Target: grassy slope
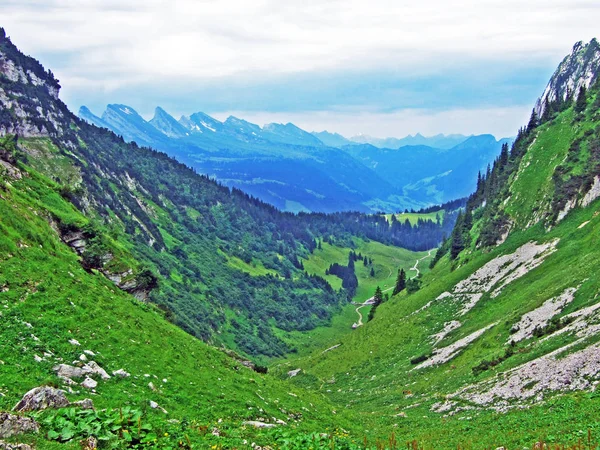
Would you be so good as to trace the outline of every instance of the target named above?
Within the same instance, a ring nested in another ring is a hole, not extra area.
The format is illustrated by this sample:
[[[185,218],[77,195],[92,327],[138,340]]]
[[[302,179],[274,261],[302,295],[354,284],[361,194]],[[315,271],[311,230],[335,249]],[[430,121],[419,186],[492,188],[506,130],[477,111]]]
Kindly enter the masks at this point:
[[[216,443],[238,445],[244,437],[264,444],[273,440],[267,433],[241,429],[242,420],[275,417],[286,420],[292,429],[317,430],[335,427],[330,404],[319,394],[310,394],[265,375],[257,374],[167,322],[157,310],[132,298],[119,290],[102,275],[83,271],[74,252],[62,243],[47,221],[48,210],[59,216],[71,215],[73,220],[86,220],[54,191],[52,183],[33,172],[21,180],[7,180],[0,177],[0,300],[1,307],[0,350],[1,369],[0,386],[0,410],[9,410],[26,391],[39,385],[59,383],[51,368],[59,361],[69,363],[77,359],[84,349],[96,352],[95,360],[109,372],[122,368],[131,373],[132,378],[101,381],[92,400],[98,408],[117,408],[127,405],[146,411],[159,430],[169,426],[162,412],[148,408],[149,399],[156,401],[169,412],[166,417],[193,420],[200,424],[217,426],[227,433],[227,437],[204,435],[189,428],[184,429],[193,442]],[[354,426],[342,412],[335,417],[335,424],[350,429]],[[73,400],[90,396],[79,387],[79,393],[68,396]],[[297,423],[287,417],[289,413],[302,414],[302,419]],[[46,351],[53,354],[37,363],[33,355],[42,356]],[[53,448],[51,443],[41,440],[38,448]],[[81,348],[68,343],[72,337],[80,342]],[[148,386],[149,380],[159,389],[154,393]]]
[[[563,315],[597,302],[600,295],[600,248],[597,237],[600,233],[599,200],[587,208],[576,210],[550,232],[540,224],[514,234],[501,246],[488,253],[477,251],[463,259],[463,265],[451,272],[449,260],[444,258],[436,268],[424,277],[424,289],[410,296],[403,293],[381,306],[374,321],[343,338],[341,346],[327,353],[315,352],[310,356],[282,365],[280,370],[301,366],[305,371],[295,379],[299,385],[311,385],[327,393],[333,400],[362,414],[365,425],[375,434],[382,434],[394,427],[401,440],[416,439],[427,448],[449,448],[458,446],[470,448],[531,446],[536,440],[574,444],[591,429],[594,443],[600,440],[600,425],[594,412],[600,405],[599,397],[593,393],[580,392],[566,395],[550,395],[546,403],[524,410],[514,410],[504,415],[488,411],[467,411],[448,418],[429,410],[431,405],[466,385],[489,378],[576,340],[570,333],[553,337],[542,343],[535,337],[519,345],[521,351],[494,368],[475,376],[471,369],[481,362],[503,355],[510,336],[510,328],[522,315],[569,288],[581,285],[573,301],[559,315]],[[497,323],[450,362],[431,368],[412,371],[411,358],[432,352],[430,335],[441,330],[444,323],[456,317],[457,308],[450,303],[438,302],[423,312],[408,316],[497,256],[510,253],[529,241],[544,242],[560,238],[557,252],[548,257],[542,265],[508,286],[499,297],[492,299],[487,293],[472,311],[460,319],[464,324],[445,338],[439,346],[446,346],[491,323]],[[570,109],[552,123],[544,125],[522,164],[518,179],[512,186],[512,195],[506,206],[518,223],[525,225],[535,217],[535,202],[543,199],[546,192],[550,192],[553,169],[563,158],[575,133],[570,129]],[[600,341],[600,336],[591,336],[585,345]],[[585,123],[574,131],[579,134],[591,125]],[[322,384],[326,380],[335,380],[334,384]],[[396,417],[403,410],[408,417]]]
[[[416,260],[427,256],[429,252],[413,252],[405,249],[389,246],[373,241],[367,242],[360,240],[356,240],[355,252],[372,258],[375,271],[375,277],[370,276],[371,266],[365,267],[361,261],[356,262],[355,268],[359,286],[352,302],[361,303],[373,296],[377,285],[385,291],[394,286],[398,270],[403,268],[410,277],[417,274],[409,269],[414,266]],[[317,349],[324,349],[336,343],[343,336],[352,332],[351,325],[358,320],[355,305],[350,304],[345,306],[340,313],[333,318],[330,326],[321,327],[305,332],[294,332],[282,337],[299,349],[299,355],[305,355]],[[305,269],[308,273],[320,275],[326,279],[335,290],[341,288],[341,279],[331,275],[325,275],[325,271],[332,263],[347,264],[350,248],[341,248],[324,242],[321,250],[315,250],[304,263]],[[429,270],[427,258],[419,263],[419,270],[425,273]],[[364,317],[369,313],[368,307],[361,310]]]
[[[421,219],[426,221],[429,220],[435,222],[438,215],[441,221],[444,216],[445,212],[444,210],[440,210],[436,212],[426,213],[406,213],[394,214],[396,218],[399,222],[404,223],[408,219],[412,226],[413,225],[417,224],[418,220]],[[386,214],[386,218],[390,223],[391,221],[392,214]]]

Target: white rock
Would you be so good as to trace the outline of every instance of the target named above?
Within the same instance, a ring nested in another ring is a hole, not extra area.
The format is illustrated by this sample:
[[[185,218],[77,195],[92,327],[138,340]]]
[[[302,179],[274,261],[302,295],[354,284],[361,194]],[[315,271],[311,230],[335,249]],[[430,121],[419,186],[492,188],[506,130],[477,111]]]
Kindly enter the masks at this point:
[[[69,342],[70,344],[75,346],[79,346],[81,345],[80,342],[75,339],[70,339]]]
[[[125,378],[130,377],[130,374],[123,369],[121,369],[113,371],[113,375],[121,378]]]
[[[270,424],[258,421],[246,421],[241,425],[247,426],[251,426],[257,428],[272,428],[276,426],[275,424]]]
[[[290,378],[293,377],[297,376],[300,373],[301,369],[302,368],[297,368],[299,369],[292,370],[287,373]]]
[[[84,381],[81,384],[81,386],[87,389],[95,389],[97,386],[98,384],[99,383],[92,379],[93,378],[86,377]]]

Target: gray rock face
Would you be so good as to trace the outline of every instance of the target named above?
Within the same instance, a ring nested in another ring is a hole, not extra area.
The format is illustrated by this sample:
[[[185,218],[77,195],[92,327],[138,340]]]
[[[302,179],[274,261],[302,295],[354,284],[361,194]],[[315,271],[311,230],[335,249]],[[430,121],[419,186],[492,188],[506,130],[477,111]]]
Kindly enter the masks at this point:
[[[584,45],[582,42],[578,42],[573,48],[572,53],[563,60],[553,75],[543,94],[537,102],[535,108],[536,113],[541,117],[548,102],[554,101],[558,99],[565,99],[568,91],[572,93],[576,96],[582,86],[587,88],[596,81],[600,73],[600,45],[596,39],[592,39],[590,43]]]
[[[43,386],[32,389],[25,394],[22,399],[13,409],[13,411],[20,412],[42,410],[50,408],[60,408],[68,406],[70,403],[65,395],[65,391],[47,386]]]
[[[7,413],[0,413],[0,438],[7,438],[16,435],[26,433],[35,433],[39,432],[39,424],[31,418],[14,415]]]

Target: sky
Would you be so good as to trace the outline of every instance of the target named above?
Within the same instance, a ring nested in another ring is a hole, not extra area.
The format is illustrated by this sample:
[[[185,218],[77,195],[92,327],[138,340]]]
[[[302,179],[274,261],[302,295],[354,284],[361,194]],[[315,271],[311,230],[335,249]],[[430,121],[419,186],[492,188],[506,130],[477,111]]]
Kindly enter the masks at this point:
[[[349,136],[364,134],[380,137],[446,133],[513,135],[527,120],[536,98],[540,95],[557,65],[577,41],[587,41],[599,34],[600,4],[597,0],[425,0],[301,0],[169,0],[1,0],[1,24],[17,46],[49,67],[62,83],[61,97],[74,112],[83,104],[99,115],[110,102],[127,104],[149,119],[158,104],[176,117],[202,111],[223,119],[232,114],[256,123],[291,122],[310,131],[327,130]]]

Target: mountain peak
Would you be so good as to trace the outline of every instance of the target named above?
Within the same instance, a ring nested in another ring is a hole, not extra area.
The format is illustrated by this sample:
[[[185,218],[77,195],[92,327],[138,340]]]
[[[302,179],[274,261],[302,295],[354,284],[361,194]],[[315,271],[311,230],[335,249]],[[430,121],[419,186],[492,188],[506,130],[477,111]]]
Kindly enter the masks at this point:
[[[173,117],[167,113],[164,109],[159,106],[155,107],[155,114],[153,118],[148,122],[153,126],[159,131],[169,137],[177,138],[186,136],[188,130],[180,123]]]
[[[534,109],[539,118],[541,117],[548,103],[566,99],[567,95],[577,95],[581,87],[589,88],[597,79],[600,68],[600,45],[595,37],[589,43],[585,44],[581,41],[577,42],[573,47],[572,52],[564,58],[554,73],[541,97],[537,101]]]

